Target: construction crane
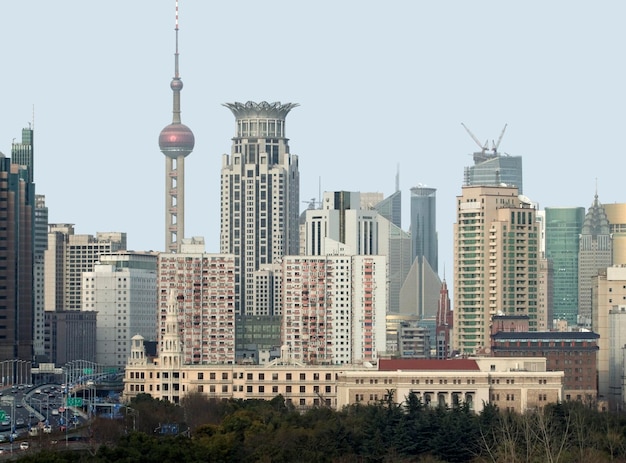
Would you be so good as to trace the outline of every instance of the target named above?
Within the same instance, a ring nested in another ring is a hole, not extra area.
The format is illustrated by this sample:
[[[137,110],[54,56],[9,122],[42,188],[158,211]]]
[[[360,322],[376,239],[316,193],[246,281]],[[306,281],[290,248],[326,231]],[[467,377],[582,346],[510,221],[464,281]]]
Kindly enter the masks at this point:
[[[481,152],[484,153],[489,149],[488,145],[488,141],[487,139],[483,145],[479,140],[470,130],[464,123],[461,123],[461,124],[470,136],[476,143],[481,149]]]
[[[491,148],[489,148],[489,139],[483,145],[479,140],[469,129],[463,122],[461,124],[467,132],[480,148],[482,151],[473,153],[475,162],[481,162],[499,155],[498,150],[500,144],[502,140],[503,136],[508,124],[506,124],[502,130],[497,142],[492,140]],[[486,152],[491,151],[491,154]]]

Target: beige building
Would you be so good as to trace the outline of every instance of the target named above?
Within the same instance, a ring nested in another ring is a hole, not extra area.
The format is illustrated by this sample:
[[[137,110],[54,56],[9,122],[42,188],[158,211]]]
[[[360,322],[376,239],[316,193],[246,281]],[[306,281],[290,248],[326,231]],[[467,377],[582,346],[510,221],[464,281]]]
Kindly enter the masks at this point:
[[[616,265],[626,264],[626,203],[614,203],[612,204],[603,204],[609,224],[609,229],[613,239],[613,264]]]
[[[453,348],[464,354],[473,354],[490,345],[490,317],[499,313],[506,315],[529,315],[530,330],[538,330],[538,295],[539,227],[536,220],[536,208],[527,198],[518,194],[516,187],[467,186],[462,188],[462,195],[457,197],[457,221],[454,225],[454,278],[455,298]]]
[[[600,400],[608,400],[610,394],[609,385],[610,334],[609,317],[610,310],[616,310],[621,306],[626,305],[626,265],[610,267],[600,273],[593,279],[592,306],[592,330],[600,336],[598,343],[599,349],[597,358],[598,382],[598,395]]]
[[[266,365],[184,365],[177,368],[163,365],[164,359],[149,359],[144,356],[142,336],[135,336],[131,354],[125,373],[123,398],[126,402],[141,393],[147,393],[158,399],[163,399],[178,403],[187,393],[201,393],[209,397],[221,399],[271,399],[281,394],[287,402],[300,409],[323,405],[338,409],[354,403],[373,403],[384,399],[391,389],[395,403],[402,403],[412,391],[424,402],[432,406],[439,404],[450,406],[464,402],[477,412],[481,411],[485,403],[496,403],[500,408],[521,411],[562,400],[562,372],[545,372],[545,359],[498,359],[424,360],[381,360],[378,368],[353,365],[304,365],[289,358],[285,351],[285,356]]]

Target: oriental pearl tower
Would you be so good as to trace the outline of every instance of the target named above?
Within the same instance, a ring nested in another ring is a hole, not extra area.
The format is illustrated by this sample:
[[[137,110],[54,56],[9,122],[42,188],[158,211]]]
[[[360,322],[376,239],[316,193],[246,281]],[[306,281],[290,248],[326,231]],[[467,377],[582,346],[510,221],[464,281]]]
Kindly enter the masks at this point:
[[[173,92],[173,118],[172,123],[166,126],[159,135],[159,146],[161,151],[166,157],[165,186],[165,252],[178,253],[180,243],[184,236],[184,158],[191,153],[194,147],[195,139],[192,131],[185,125],[181,123],[180,95],[183,85],[179,75],[178,29],[178,1],[176,1],[175,35],[176,39],[175,54],[175,74],[170,85]]]

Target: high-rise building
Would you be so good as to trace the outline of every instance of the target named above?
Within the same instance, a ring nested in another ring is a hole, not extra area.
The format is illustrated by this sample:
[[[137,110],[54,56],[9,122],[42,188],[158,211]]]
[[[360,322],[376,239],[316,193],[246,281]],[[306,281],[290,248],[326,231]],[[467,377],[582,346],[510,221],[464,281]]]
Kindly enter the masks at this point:
[[[395,192],[386,198],[382,199],[379,203],[375,204],[373,208],[377,210],[380,214],[394,224],[396,227],[401,228],[401,218],[402,212],[401,208],[402,206],[401,193],[399,183],[399,171],[396,175],[395,186]]]
[[[24,167],[27,171],[27,180],[30,184],[34,182],[34,131],[31,127],[22,129],[22,142],[13,142],[11,150],[11,162]]]
[[[591,322],[592,286],[592,278],[597,275],[599,270],[612,266],[612,237],[610,233],[610,226],[603,205],[599,202],[597,192],[592,205],[585,216],[581,232],[579,236],[578,275],[578,322],[584,326],[589,326]]]
[[[593,279],[592,302],[592,330],[600,336],[598,343],[599,348],[598,355],[598,394],[600,399],[608,400],[611,394],[616,393],[610,391],[609,378],[610,349],[612,341],[611,336],[612,331],[610,312],[621,312],[621,307],[626,306],[626,265],[614,265],[598,272]]]
[[[183,239],[177,253],[163,253],[159,255],[158,270],[159,342],[167,332],[167,319],[170,301],[170,294],[173,289],[177,297],[178,323],[183,350],[183,359],[186,364],[235,363],[235,312],[234,308],[235,292],[235,273],[234,256],[226,254],[206,254],[204,239],[200,237]]]
[[[146,340],[155,340],[157,331],[157,254],[128,251],[121,251],[108,255],[101,255],[93,271],[82,273],[82,311],[97,311],[96,362],[106,366],[119,368],[124,366],[129,356],[132,336],[139,334]]]
[[[44,351],[44,254],[47,247],[48,211],[45,205],[45,196],[35,194],[34,223],[33,274],[33,351],[35,360],[43,359]],[[22,135],[21,142],[13,142],[11,148],[11,162],[23,167],[27,173],[27,183],[34,183],[34,131],[31,127],[22,129]]]
[[[181,241],[184,237],[184,165],[185,157],[191,153],[195,144],[195,138],[193,132],[185,125],[181,123],[181,114],[180,95],[183,85],[179,72],[178,28],[178,2],[176,2],[176,10],[175,33],[176,40],[175,53],[175,73],[170,85],[173,92],[173,121],[161,131],[159,137],[159,148],[166,157],[165,176],[165,250],[170,253],[177,252]]]
[[[323,256],[285,256],[283,263],[284,287],[283,336],[283,344],[288,348],[292,359],[309,364],[348,364],[377,360],[379,352],[386,351],[386,329],[385,318],[387,269],[385,256],[366,255],[327,255]]]
[[[299,239],[299,182],[298,157],[290,153],[285,128],[285,119],[290,110],[298,104],[286,103],[249,102],[245,103],[224,103],[233,113],[236,119],[236,130],[230,155],[224,154],[222,159],[221,182],[221,214],[220,253],[235,255],[235,302],[236,312],[243,315],[254,315],[254,273],[267,264],[279,263],[284,255],[298,255]]]
[[[613,252],[612,261],[614,265],[626,264],[626,203],[615,203],[611,204],[603,204],[609,224],[609,229],[612,236],[613,244],[612,242]]]
[[[411,188],[411,226],[410,230],[412,239],[413,253],[413,261],[417,258],[425,258],[428,262],[431,268],[436,272],[438,271],[438,243],[436,227],[436,189],[419,185],[419,186]]]
[[[54,363],[59,366],[78,359],[90,362],[96,362],[96,312],[75,310],[67,311],[59,310],[57,311],[45,311],[44,316],[45,341],[44,343],[45,355],[49,362]]]
[[[33,334],[33,345],[35,360],[45,360],[44,333],[45,289],[45,254],[48,244],[48,209],[45,204],[45,195],[35,195],[34,266],[33,270],[34,282],[34,311]]]
[[[441,288],[436,321],[436,358],[441,359],[450,358],[452,353],[451,345],[453,326],[453,313],[451,309],[451,305],[447,283],[444,276]]]
[[[490,346],[490,324],[492,315],[529,315],[530,330],[537,330],[537,304],[538,228],[534,206],[526,197],[519,195],[516,187],[465,186],[462,190],[462,195],[457,197],[457,220],[454,226],[454,276],[455,299],[453,341],[453,348],[464,354],[475,353]]]
[[[81,297],[82,273],[93,271],[94,266],[103,254],[110,254],[127,248],[127,234],[123,232],[98,232],[95,237],[91,235],[75,235],[73,224],[49,224],[48,241],[48,248],[45,252],[45,310],[49,311],[60,310],[81,310]]]
[[[552,261],[553,271],[552,306],[554,319],[564,319],[570,326],[577,324],[578,308],[578,272],[579,238],[585,216],[585,207],[545,207],[545,240],[546,258]]]
[[[10,159],[0,153],[0,240],[3,244],[0,248],[0,308],[0,359],[12,359],[29,361],[33,359],[33,322],[34,304],[33,281],[35,202],[35,188],[33,183],[29,181],[30,175],[27,167],[12,163]]]

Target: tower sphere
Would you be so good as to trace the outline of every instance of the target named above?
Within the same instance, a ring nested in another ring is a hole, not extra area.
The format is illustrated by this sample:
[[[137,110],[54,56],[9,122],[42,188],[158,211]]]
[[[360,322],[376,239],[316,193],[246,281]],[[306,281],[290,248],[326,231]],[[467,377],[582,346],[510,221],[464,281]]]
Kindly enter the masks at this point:
[[[164,128],[159,135],[159,146],[162,153],[169,157],[175,158],[179,156],[188,156],[192,151],[195,144],[195,138],[191,130],[185,125],[181,123],[172,123]]]
[[[172,79],[170,86],[173,91],[178,91],[182,90],[183,86],[183,83],[181,79],[179,78],[176,78]]]

